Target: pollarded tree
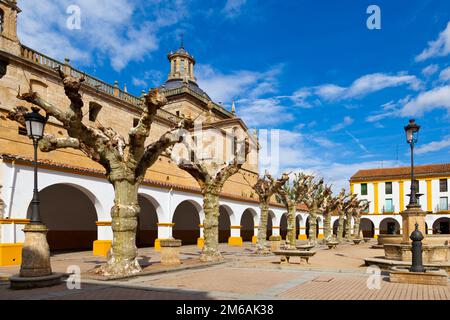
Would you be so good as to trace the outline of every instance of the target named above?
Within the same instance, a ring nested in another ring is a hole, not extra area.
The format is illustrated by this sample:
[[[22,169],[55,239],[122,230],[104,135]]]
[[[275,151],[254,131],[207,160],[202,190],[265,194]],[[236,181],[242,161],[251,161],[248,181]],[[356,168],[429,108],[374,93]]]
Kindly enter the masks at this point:
[[[350,195],[346,194],[345,188],[342,188],[341,191],[334,201],[336,201],[335,205],[335,209],[338,215],[338,222],[337,233],[336,238],[338,242],[341,242],[343,237],[344,223],[345,218],[344,205],[346,200],[349,196]]]
[[[128,141],[110,127],[106,128],[100,125],[92,126],[83,122],[83,100],[80,92],[84,78],[77,78],[65,74],[59,69],[66,95],[70,102],[69,110],[63,110],[45,100],[37,93],[31,91],[18,96],[18,99],[31,103],[60,122],[69,136],[62,138],[58,138],[47,133],[39,142],[40,151],[47,152],[67,148],[78,149],[91,159],[104,167],[108,181],[112,184],[115,192],[114,204],[111,210],[113,237],[112,246],[108,254],[108,262],[96,271],[104,275],[126,275],[140,272],[141,268],[137,260],[136,236],[137,218],[140,208],[138,202],[138,189],[145,176],[146,171],[167,148],[179,142],[188,121],[183,121],[175,128],[167,132],[154,142],[146,145],[146,141],[157,112],[166,102],[165,97],[159,93],[157,89],[151,90],[144,96],[140,119],[137,125],[129,130]],[[8,118],[24,125],[24,114],[29,111],[24,107],[17,107],[9,113]]]
[[[276,195],[278,200],[284,204],[286,208],[287,212],[287,234],[286,238],[289,248],[296,248],[295,216],[296,210],[297,205],[303,201],[305,194],[301,187],[302,183],[302,176],[299,174],[295,174],[294,179],[291,186],[286,182],[284,186],[280,189]]]
[[[322,213],[324,220],[324,237],[326,241],[332,240],[331,239],[332,235],[331,224],[331,216],[332,212],[336,209],[337,205],[337,197],[333,197],[332,194],[331,186],[325,186],[323,193],[323,200],[321,208]]]
[[[264,254],[268,253],[266,246],[267,230],[267,226],[269,211],[269,206],[271,197],[275,194],[279,192],[289,179],[289,174],[283,173],[281,178],[275,180],[270,174],[266,172],[263,176],[258,178],[257,182],[253,186],[246,180],[259,197],[260,207],[261,212],[257,238],[256,249],[255,253],[260,254]]]
[[[187,148],[188,154],[188,158],[179,157],[174,159],[177,163],[178,167],[187,172],[196,180],[201,190],[203,198],[203,209],[205,216],[203,223],[204,233],[204,245],[200,256],[200,260],[205,262],[222,260],[222,256],[218,247],[219,241],[218,237],[219,213],[219,197],[225,183],[231,176],[237,173],[245,162],[250,151],[248,138],[245,138],[240,141],[235,141],[236,145],[234,152],[228,162],[223,162],[223,159],[213,159],[208,157],[204,157],[203,145],[206,142],[201,140],[194,136],[194,143],[190,138],[184,139],[184,144]],[[174,157],[174,152],[171,156]],[[197,144],[203,144],[199,146]]]
[[[348,199],[348,200],[344,202],[343,209],[343,213],[345,217],[345,223],[344,227],[345,233],[345,237],[344,237],[346,241],[351,241],[352,236],[351,232],[352,214],[353,209],[356,204],[357,199],[357,195],[356,194],[352,194]]]
[[[306,191],[305,200],[304,198],[303,203],[307,206],[309,214],[309,243],[316,243],[317,241],[316,237],[317,223],[317,217],[321,212],[321,208],[324,198],[324,185],[323,187],[324,182],[322,178],[316,183],[313,176],[309,176],[305,181]]]
[[[355,221],[353,231],[354,237],[358,239],[360,238],[360,231],[361,213],[366,211],[369,207],[369,203],[368,201],[360,200],[356,200],[355,205],[353,208],[352,216],[353,215]]]

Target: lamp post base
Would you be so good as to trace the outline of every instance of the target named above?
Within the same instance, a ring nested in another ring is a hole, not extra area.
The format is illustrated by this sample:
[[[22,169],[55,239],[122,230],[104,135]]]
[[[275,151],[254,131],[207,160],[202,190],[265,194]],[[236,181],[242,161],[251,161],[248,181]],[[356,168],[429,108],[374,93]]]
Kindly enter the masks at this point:
[[[19,275],[15,275],[10,277],[10,288],[18,290],[23,289],[27,289],[47,287],[53,286],[62,283],[62,278],[65,274],[58,273],[54,273],[47,276],[33,277],[23,277]]]

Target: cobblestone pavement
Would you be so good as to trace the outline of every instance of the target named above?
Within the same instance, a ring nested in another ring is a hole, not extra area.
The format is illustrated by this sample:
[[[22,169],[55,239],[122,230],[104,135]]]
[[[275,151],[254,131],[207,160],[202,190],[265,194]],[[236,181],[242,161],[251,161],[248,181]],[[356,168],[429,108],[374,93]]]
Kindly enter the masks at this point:
[[[247,244],[243,247],[229,247],[222,244],[221,249],[227,261],[223,264],[205,268],[142,276],[121,280],[103,281],[83,279],[80,290],[69,290],[65,283],[54,287],[20,291],[9,290],[7,281],[0,282],[0,299],[69,300],[150,299],[174,300],[241,299],[261,299],[265,300],[286,299],[330,300],[395,300],[399,299],[422,300],[450,300],[450,287],[390,283],[383,275],[378,289],[369,289],[367,283],[369,275],[363,265],[363,258],[382,255],[382,250],[370,249],[370,244],[358,245],[342,245],[333,251],[319,247],[310,264],[293,263],[289,265],[280,265],[278,258],[274,256],[259,257],[251,255],[251,245]],[[88,252],[61,254],[52,257],[53,271],[65,272],[68,265],[79,265],[83,273],[106,260],[94,257]],[[159,261],[159,254],[150,248],[138,250],[142,260],[152,263]],[[200,252],[195,246],[185,246],[182,251],[182,258],[194,257]],[[19,272],[19,267],[2,267],[0,273],[5,276]]]

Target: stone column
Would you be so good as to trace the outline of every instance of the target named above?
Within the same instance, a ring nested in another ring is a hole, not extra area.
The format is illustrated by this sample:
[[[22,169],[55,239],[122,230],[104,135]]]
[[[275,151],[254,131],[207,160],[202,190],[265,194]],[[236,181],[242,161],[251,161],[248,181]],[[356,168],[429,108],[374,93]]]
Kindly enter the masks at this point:
[[[323,226],[318,228],[319,229],[319,233],[318,234],[317,239],[323,239],[324,237],[324,230]]]
[[[275,236],[279,236],[280,234],[280,226],[272,226],[272,235]]]
[[[409,237],[411,233],[415,230],[415,225],[417,222],[419,231],[425,234],[425,220],[426,212],[422,210],[420,204],[408,204],[406,210],[400,213],[402,217],[402,230],[403,235],[402,244],[411,244],[411,241]]]
[[[243,240],[241,236],[240,231],[242,227],[240,226],[230,226],[230,236],[228,240],[228,245],[233,246],[242,246],[243,244]]]
[[[197,240],[197,247],[201,249],[202,247],[203,249],[204,243],[204,229],[203,224],[199,224],[200,232],[200,236]]]
[[[93,255],[100,256],[107,256],[108,252],[111,247],[113,237],[112,232],[111,221],[98,221],[96,222],[97,228],[97,232],[98,236],[97,237],[98,239],[93,242]]]
[[[376,228],[375,226],[374,231],[374,239],[378,239],[379,233],[379,228]]]
[[[155,251],[160,251],[161,247],[161,245],[160,241],[164,239],[169,239],[173,238],[172,234],[174,223],[170,222],[163,222],[161,223],[157,223],[158,231],[158,237],[155,241],[154,246]]]
[[[300,225],[299,230],[298,240],[307,240],[306,229],[306,227],[305,226],[301,226]]]
[[[257,243],[258,231],[259,226],[255,225],[254,228],[254,235],[252,237],[252,243],[255,244]]]

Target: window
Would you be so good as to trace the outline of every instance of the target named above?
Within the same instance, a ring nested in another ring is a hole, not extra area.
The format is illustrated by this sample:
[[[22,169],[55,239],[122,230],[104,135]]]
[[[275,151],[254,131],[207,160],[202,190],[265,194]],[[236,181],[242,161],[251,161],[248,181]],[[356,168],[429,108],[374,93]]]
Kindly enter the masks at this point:
[[[386,182],[385,185],[385,194],[392,194],[392,182]]]
[[[384,211],[387,212],[394,212],[393,201],[393,199],[386,199],[385,202],[385,206]]]
[[[363,183],[362,185],[361,183],[361,195],[366,195],[368,194],[367,183]]]
[[[95,102],[90,102],[89,105],[89,121],[96,121],[96,119],[99,113],[102,108],[103,107],[99,104]]]
[[[447,211],[449,210],[448,203],[448,197],[440,197],[439,207],[439,211]]]
[[[0,33],[3,33],[4,29],[4,14],[3,10],[0,9]]]
[[[181,60],[180,63],[181,74],[184,74],[185,72],[185,60]]]
[[[439,180],[440,186],[440,192],[447,192],[448,190],[448,180],[446,179],[441,179]]]

